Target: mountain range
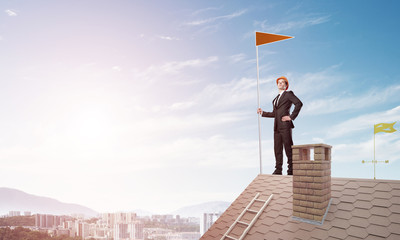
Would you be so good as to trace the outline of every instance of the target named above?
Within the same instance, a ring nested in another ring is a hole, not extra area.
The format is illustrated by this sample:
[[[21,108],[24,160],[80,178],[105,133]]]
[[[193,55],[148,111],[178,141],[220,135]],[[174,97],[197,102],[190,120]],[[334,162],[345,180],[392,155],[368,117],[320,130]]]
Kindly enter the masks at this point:
[[[11,211],[21,211],[22,215],[24,211],[28,211],[33,214],[37,213],[44,214],[62,215],[83,214],[87,217],[96,217],[99,213],[92,209],[78,204],[64,203],[51,198],[29,194],[19,190],[10,188],[0,187],[0,215],[7,215]],[[204,213],[224,212],[230,204],[230,202],[216,201],[214,202],[210,202],[189,206],[183,207],[171,213],[173,215],[179,215],[182,217],[199,217]],[[133,210],[139,215],[151,215],[152,213],[142,210]]]
[[[79,214],[83,214],[87,217],[93,217],[98,215],[98,213],[92,209],[81,205],[61,202],[55,199],[29,194],[22,191],[16,189],[6,188],[2,187],[4,188],[0,188],[0,215],[5,215],[9,213],[9,211],[29,211],[33,214],[38,213],[43,214],[64,215]]]
[[[189,206],[183,207],[171,213],[171,214],[175,215],[179,215],[182,217],[196,217],[200,218],[200,216],[204,213],[216,213],[223,212],[228,208],[231,203],[230,202],[220,201],[216,201],[212,202],[208,202],[200,204]]]

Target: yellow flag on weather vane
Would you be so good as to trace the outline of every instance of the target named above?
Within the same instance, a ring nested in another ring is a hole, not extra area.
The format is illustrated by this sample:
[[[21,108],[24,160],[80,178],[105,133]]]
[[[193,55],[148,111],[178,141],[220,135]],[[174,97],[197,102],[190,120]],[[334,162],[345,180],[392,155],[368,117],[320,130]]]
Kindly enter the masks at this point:
[[[389,163],[389,160],[381,161],[377,161],[375,158],[375,135],[380,132],[388,133],[392,133],[398,130],[394,129],[394,125],[396,122],[393,123],[383,123],[375,124],[374,127],[374,160],[370,161],[364,161],[363,159],[362,163],[373,163],[374,165],[374,179],[376,179],[376,171],[375,167],[376,163],[380,162],[385,163]]]
[[[390,133],[394,133],[392,132],[398,131],[393,127],[396,122],[393,123],[383,123],[375,124],[374,127],[374,134],[381,132]]]

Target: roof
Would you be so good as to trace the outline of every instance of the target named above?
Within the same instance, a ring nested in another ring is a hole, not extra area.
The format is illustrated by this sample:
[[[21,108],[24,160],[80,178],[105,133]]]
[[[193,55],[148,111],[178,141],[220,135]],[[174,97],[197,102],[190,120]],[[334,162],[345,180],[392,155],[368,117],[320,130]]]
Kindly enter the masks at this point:
[[[292,219],[292,176],[268,175],[258,175],[201,238],[201,240],[219,240],[258,192],[262,193],[259,198],[267,199],[271,194],[275,194],[269,204],[244,238],[244,240],[283,239],[400,239],[400,180],[380,180],[337,178],[332,178],[331,194],[332,200],[323,225],[316,225]],[[238,238],[244,230],[243,225],[237,224],[229,235]],[[251,213],[247,213],[243,216],[242,221],[252,221]],[[252,208],[258,207],[255,202]]]

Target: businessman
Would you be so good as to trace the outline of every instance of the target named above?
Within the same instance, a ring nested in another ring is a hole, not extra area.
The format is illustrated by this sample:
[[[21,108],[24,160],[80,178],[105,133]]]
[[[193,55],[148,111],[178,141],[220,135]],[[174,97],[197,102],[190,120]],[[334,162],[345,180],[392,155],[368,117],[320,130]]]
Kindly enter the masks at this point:
[[[278,96],[272,101],[273,107],[273,112],[265,112],[260,108],[257,109],[257,113],[262,115],[264,117],[274,118],[274,150],[276,163],[275,164],[275,170],[272,174],[282,175],[283,155],[283,147],[285,148],[285,152],[288,160],[288,166],[287,175],[293,175],[292,160],[292,147],[293,143],[292,136],[292,128],[294,128],[293,120],[297,117],[303,104],[294,94],[292,91],[285,91],[288,89],[289,85],[287,78],[282,76],[277,79],[276,81],[279,92]],[[290,115],[290,109],[293,103],[294,107],[295,106],[293,111]]]

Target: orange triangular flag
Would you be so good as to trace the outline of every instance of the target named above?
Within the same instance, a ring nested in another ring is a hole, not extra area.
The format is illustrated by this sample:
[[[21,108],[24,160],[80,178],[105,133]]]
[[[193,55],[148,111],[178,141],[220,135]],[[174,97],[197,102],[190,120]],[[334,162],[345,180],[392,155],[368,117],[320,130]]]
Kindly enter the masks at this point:
[[[292,38],[294,37],[288,36],[273,34],[268,33],[256,32],[256,46],[257,46],[269,43],[283,40]]]

